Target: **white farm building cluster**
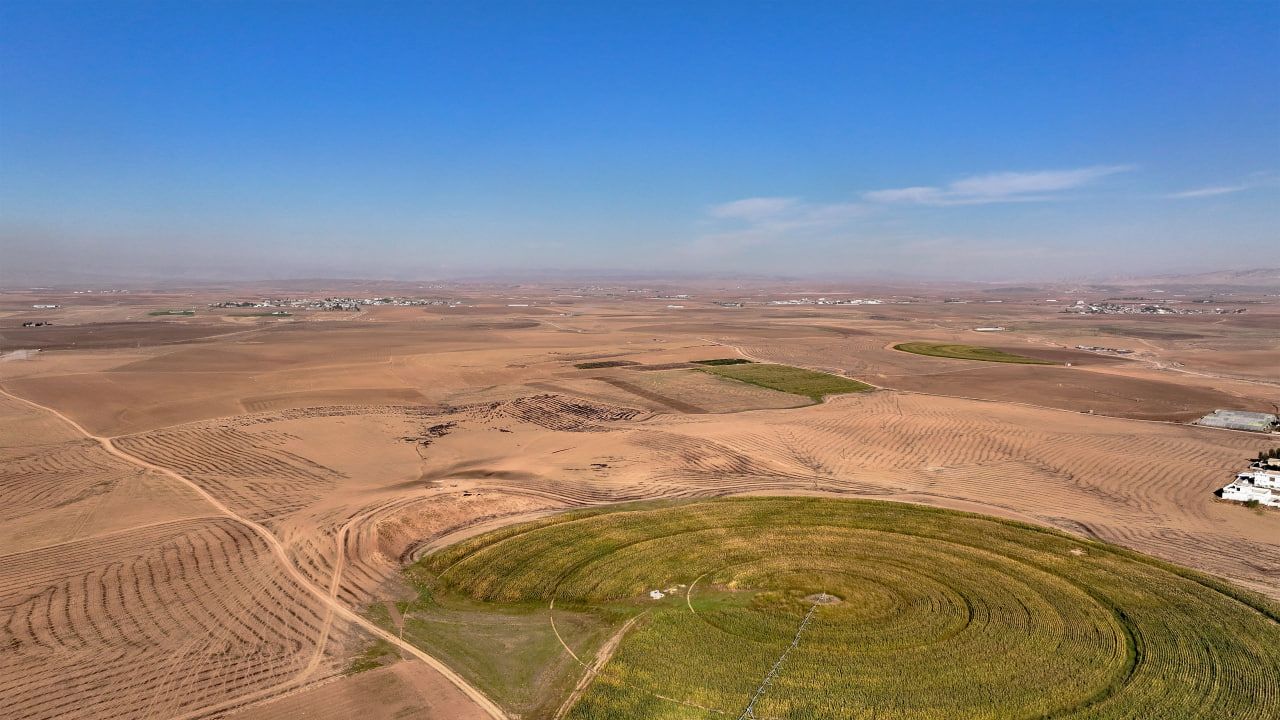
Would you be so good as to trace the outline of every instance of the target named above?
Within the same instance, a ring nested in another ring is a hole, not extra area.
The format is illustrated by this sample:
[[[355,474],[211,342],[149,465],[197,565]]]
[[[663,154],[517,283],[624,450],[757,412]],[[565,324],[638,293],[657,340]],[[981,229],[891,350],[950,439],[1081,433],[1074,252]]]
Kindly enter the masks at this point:
[[[1220,489],[1218,493],[1223,499],[1240,502],[1249,502],[1256,501],[1259,505],[1276,508],[1280,508],[1280,462],[1261,460],[1251,464],[1248,470],[1238,473],[1234,481]]]

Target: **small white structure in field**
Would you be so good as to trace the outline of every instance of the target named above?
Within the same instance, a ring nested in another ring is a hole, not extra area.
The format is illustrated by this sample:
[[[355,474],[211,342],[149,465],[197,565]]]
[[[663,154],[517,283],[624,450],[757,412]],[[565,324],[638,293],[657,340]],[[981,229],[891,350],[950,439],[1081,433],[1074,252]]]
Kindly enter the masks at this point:
[[[650,591],[649,595],[651,599],[655,600],[659,600],[665,597],[665,595],[661,590],[654,590]]]
[[[1280,508],[1280,471],[1271,470],[1256,462],[1248,471],[1239,473],[1234,481],[1221,489],[1219,493],[1223,499],[1241,502],[1257,501],[1261,505]]]
[[[988,327],[978,327],[974,329],[977,332],[1001,332],[1006,329],[1002,326],[990,326]]]

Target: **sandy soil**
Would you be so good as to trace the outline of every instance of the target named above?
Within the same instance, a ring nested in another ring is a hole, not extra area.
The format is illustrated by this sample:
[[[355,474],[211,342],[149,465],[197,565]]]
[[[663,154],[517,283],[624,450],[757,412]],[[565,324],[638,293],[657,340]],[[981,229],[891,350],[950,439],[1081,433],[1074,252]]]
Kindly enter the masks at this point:
[[[246,720],[276,720],[280,718],[304,718],[318,720],[347,720],[356,716],[366,720],[400,720],[404,718],[455,718],[459,720],[483,720],[489,716],[476,710],[465,695],[420,664],[400,663],[358,675],[343,678],[245,710],[234,717]]]
[[[357,611],[403,593],[397,570],[424,550],[494,527],[575,507],[647,498],[793,493],[870,497],[932,504],[1000,515],[1107,540],[1207,571],[1280,599],[1280,513],[1250,511],[1211,496],[1257,451],[1280,445],[1280,439],[1178,424],[1217,407],[1268,408],[1280,401],[1280,311],[1262,301],[1242,316],[1074,317],[1034,296],[956,305],[912,294],[911,303],[848,307],[763,305],[770,288],[755,288],[748,307],[725,309],[712,301],[743,297],[707,289],[676,310],[644,295],[531,287],[458,289],[464,307],[384,307],[361,313],[301,313],[289,319],[241,318],[203,307],[226,296],[194,292],[100,298],[0,296],[0,339],[44,350],[0,364],[0,586],[0,706],[20,717],[492,717],[479,693],[424,654],[382,669],[345,677],[343,668],[373,633]],[[883,389],[821,403],[689,370],[687,361],[737,355],[847,374]],[[991,364],[897,353],[892,344],[912,340],[984,344],[1072,363],[1070,367]],[[33,302],[59,302],[46,346],[20,326]],[[148,309],[201,307],[193,318],[147,318]],[[1133,349],[1124,359],[1074,350],[1080,344]],[[633,366],[580,371],[575,362],[624,359]],[[984,324],[1010,328],[999,335],[972,332]]]

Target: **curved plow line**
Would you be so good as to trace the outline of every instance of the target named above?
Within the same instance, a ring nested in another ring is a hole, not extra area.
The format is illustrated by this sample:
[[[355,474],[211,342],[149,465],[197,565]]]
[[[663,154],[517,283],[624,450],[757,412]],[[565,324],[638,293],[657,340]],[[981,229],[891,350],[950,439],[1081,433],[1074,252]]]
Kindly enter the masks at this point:
[[[756,720],[757,716],[754,713],[754,706],[767,689],[778,672],[789,653],[797,646],[801,636],[818,607],[818,603],[815,602],[806,614],[799,626],[790,644],[783,652],[756,690],[749,703],[737,720],[745,720],[749,718]]]
[[[253,702],[260,698],[269,697],[282,688],[279,684],[258,689],[213,706],[208,706],[176,716],[177,708],[169,712],[161,702],[173,703],[173,698],[184,696],[202,669],[206,669],[187,662],[186,658],[196,649],[193,643],[202,640],[197,646],[202,650],[212,647],[232,633],[224,626],[214,634],[203,638],[198,637],[180,646],[178,654],[168,665],[175,668],[153,694],[143,718],[147,719],[154,718],[198,716],[217,710],[232,708]],[[264,576],[255,575],[253,580],[245,584],[246,591],[252,594],[269,591],[270,581]],[[216,676],[225,678],[227,670],[224,665],[216,665],[212,667]],[[179,682],[178,669],[185,667],[186,671]]]
[[[696,614],[696,610],[693,607],[691,601],[691,596],[694,588],[698,582],[708,574],[711,574],[708,572],[701,575],[692,582],[687,589],[686,594],[686,603],[691,613]]]
[[[335,558],[328,593],[329,601],[322,629],[314,654],[301,675],[308,675],[319,667],[323,659],[325,647],[332,630],[333,623],[335,618],[334,607],[339,604],[338,595],[341,588],[342,577],[346,561],[346,545],[351,528],[358,523],[374,517],[386,508],[385,504],[352,516],[341,526],[335,537]],[[403,621],[399,629],[399,641],[403,644]],[[401,651],[400,655],[403,659],[403,647],[397,643],[397,650]]]
[[[342,619],[360,627],[370,634],[395,645],[436,670],[472,700],[478,708],[496,720],[507,720],[508,714],[478,689],[441,661],[384,629],[338,601],[304,575],[293,562],[280,540],[267,528],[238,514],[197,483],[171,469],[147,461],[120,448],[113,442],[113,438],[94,435],[66,415],[52,408],[18,396],[0,388],[0,394],[54,415],[88,438],[96,441],[110,454],[140,467],[156,472],[185,486],[225,516],[247,527],[261,537],[291,580]],[[297,680],[280,684],[285,687],[295,684]],[[187,716],[199,714],[205,711],[194,711]]]

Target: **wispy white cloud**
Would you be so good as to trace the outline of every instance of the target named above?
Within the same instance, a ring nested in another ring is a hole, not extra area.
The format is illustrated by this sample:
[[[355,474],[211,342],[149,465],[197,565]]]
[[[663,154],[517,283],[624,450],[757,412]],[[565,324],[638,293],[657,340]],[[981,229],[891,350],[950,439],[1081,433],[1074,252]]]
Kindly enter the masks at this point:
[[[881,212],[889,205],[916,205],[947,206],[1040,201],[1054,199],[1064,192],[1087,185],[1108,176],[1132,170],[1130,165],[1107,165],[1064,170],[1048,170],[1032,172],[1007,172],[969,176],[940,187],[919,186],[863,192],[860,202],[810,202],[797,197],[777,196],[745,198],[708,207],[701,222],[701,232],[687,249],[689,254],[705,256],[727,256],[752,248],[856,237],[859,229],[866,230],[865,218]]]
[[[1187,199],[1225,195],[1252,189],[1252,185],[1240,184],[1242,185],[1220,186],[1212,186],[1174,193],[1166,195],[1167,198],[1174,199]]]
[[[1250,175],[1244,180],[1235,184],[1207,186],[1168,194],[1164,196],[1169,199],[1191,199],[1226,195],[1266,187],[1273,188],[1280,184],[1280,180],[1273,172],[1257,172]]]
[[[846,202],[815,203],[789,197],[756,197],[729,202],[707,208],[703,224],[706,231],[697,238],[690,249],[694,254],[705,255],[725,254],[747,248],[838,231],[849,226],[854,220],[867,214],[870,209],[866,204]]]
[[[710,207],[707,211],[709,217],[722,220],[741,221],[749,224],[791,228],[828,225],[841,222],[865,214],[868,209],[864,204],[846,202],[828,203],[814,203],[788,197],[757,197],[734,201]]]
[[[754,221],[767,219],[784,213],[800,204],[796,198],[777,197],[758,197],[739,200],[710,207],[707,214],[715,218]]]
[[[1039,201],[1052,199],[1059,193],[1084,186],[1106,177],[1135,169],[1130,165],[1107,165],[1064,170],[1048,170],[1029,172],[1004,172],[973,176],[961,179],[944,186],[920,186],[872,191],[863,194],[863,200],[880,204],[905,204],[943,206]]]

